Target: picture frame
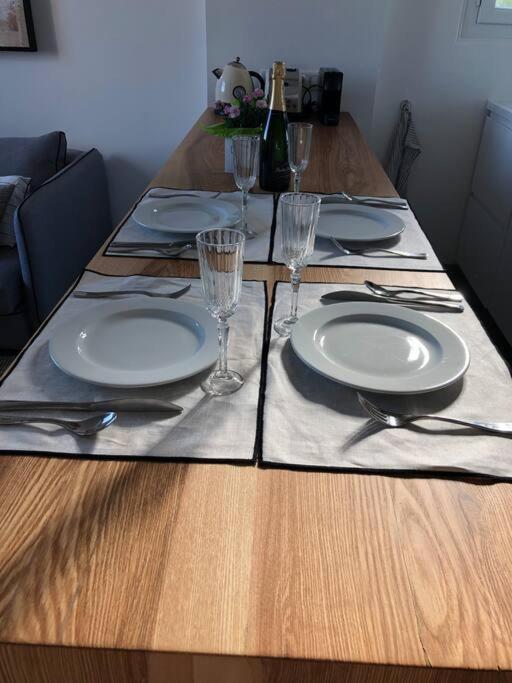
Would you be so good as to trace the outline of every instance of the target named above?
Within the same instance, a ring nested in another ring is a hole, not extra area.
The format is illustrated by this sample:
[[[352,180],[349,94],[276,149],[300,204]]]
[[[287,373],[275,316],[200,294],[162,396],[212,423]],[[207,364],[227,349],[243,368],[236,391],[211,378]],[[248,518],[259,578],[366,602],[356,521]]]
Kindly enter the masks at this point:
[[[0,51],[37,51],[37,46],[32,15],[30,0],[0,0]]]

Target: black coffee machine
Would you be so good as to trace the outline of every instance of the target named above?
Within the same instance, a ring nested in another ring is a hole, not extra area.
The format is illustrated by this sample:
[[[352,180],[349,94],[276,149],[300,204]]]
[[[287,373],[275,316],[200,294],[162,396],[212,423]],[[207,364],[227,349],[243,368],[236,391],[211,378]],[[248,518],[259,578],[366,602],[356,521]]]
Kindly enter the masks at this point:
[[[322,124],[327,125],[338,125],[340,116],[340,110],[343,80],[343,73],[336,68],[322,67],[319,71],[320,101],[319,114],[319,119]]]

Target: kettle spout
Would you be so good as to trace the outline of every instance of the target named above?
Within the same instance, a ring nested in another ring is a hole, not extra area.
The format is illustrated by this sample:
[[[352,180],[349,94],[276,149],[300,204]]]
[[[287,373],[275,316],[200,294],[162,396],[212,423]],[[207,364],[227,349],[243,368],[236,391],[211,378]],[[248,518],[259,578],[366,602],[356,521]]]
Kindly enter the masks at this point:
[[[223,71],[224,70],[220,68],[216,68],[212,70],[212,72],[216,77],[219,80],[222,75]]]

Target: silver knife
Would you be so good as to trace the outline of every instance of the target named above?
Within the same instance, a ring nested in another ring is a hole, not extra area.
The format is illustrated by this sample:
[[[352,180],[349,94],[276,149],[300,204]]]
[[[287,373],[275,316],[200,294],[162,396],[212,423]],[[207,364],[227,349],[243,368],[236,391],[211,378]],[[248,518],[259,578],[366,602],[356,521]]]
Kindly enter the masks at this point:
[[[85,402],[48,401],[0,400],[0,411],[14,411],[31,409],[36,410],[48,410],[95,411],[134,412],[166,413],[165,412],[177,414],[182,412],[183,408],[176,404],[166,400],[137,398],[121,398],[101,401]]]
[[[190,283],[175,291],[166,293],[162,292],[154,292],[140,289],[130,290],[115,290],[97,291],[75,290],[72,295],[77,298],[105,298],[129,295],[141,295],[156,298],[176,299],[181,297],[191,289],[191,285]]]
[[[145,196],[151,198],[165,199],[185,197],[189,197],[198,198],[199,196],[198,194],[190,193],[175,193],[164,190],[166,189],[161,190],[161,189],[156,188],[149,191]]]
[[[387,297],[374,295],[370,293],[355,291],[341,290],[328,293],[322,296],[320,300],[327,301],[350,302],[359,301],[363,301],[383,303],[391,303],[422,310],[435,310],[440,309],[455,312],[461,312],[465,309],[461,303],[429,300],[405,299],[394,297]]]
[[[348,200],[341,197],[323,197],[321,203],[324,204],[338,204],[349,205],[353,204],[375,208],[382,208],[402,210],[408,210],[408,206],[402,204],[383,201],[379,201],[378,199],[372,200]]]
[[[139,241],[129,242],[116,242],[109,245],[108,249],[124,249],[128,248],[145,249],[151,249],[152,247],[165,249],[169,249],[176,247],[184,246],[190,243],[194,239],[190,238],[187,240],[176,240],[169,242],[143,242]]]

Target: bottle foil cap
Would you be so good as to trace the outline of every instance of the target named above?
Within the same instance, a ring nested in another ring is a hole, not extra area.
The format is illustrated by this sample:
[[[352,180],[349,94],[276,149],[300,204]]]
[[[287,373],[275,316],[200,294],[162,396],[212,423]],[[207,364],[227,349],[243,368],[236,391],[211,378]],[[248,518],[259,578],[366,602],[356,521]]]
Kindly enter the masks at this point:
[[[284,79],[286,75],[286,66],[284,62],[280,61],[274,61],[272,68],[272,79]]]

